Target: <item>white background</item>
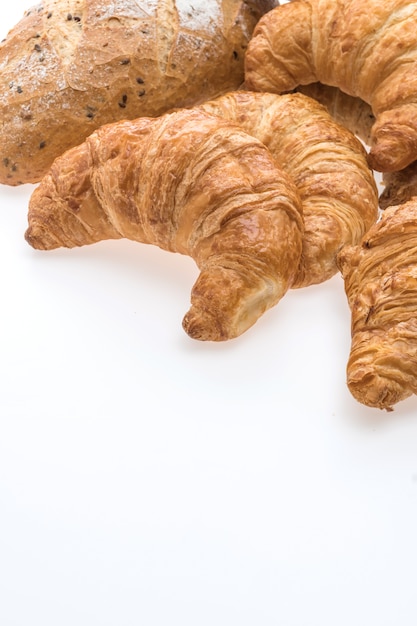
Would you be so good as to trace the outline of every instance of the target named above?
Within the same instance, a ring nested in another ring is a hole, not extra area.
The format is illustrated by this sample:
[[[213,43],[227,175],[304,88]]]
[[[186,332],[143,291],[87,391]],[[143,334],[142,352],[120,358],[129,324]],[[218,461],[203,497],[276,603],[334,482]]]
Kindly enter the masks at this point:
[[[192,260],[128,241],[108,242],[76,250],[35,252],[24,241],[28,200],[33,186],[16,187],[0,187],[0,625],[7,626],[416,626],[417,622],[417,400],[414,396],[388,413],[358,405],[345,386],[345,370],[350,344],[350,315],[339,275],[321,286],[291,292],[240,339],[218,345],[190,340],[180,326],[197,272]],[[3,37],[28,7],[24,0],[1,5],[0,22]]]

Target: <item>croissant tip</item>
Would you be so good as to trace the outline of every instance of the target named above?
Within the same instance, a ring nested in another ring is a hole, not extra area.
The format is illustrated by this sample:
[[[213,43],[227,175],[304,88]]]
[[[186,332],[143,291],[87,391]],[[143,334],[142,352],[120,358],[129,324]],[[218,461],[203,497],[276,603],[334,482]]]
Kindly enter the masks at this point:
[[[39,250],[46,250],[53,249],[58,247],[58,243],[47,234],[44,229],[37,225],[30,225],[25,232],[24,237],[27,243],[33,248]]]
[[[390,380],[375,373],[365,373],[355,380],[354,373],[351,372],[350,378],[348,382],[348,387],[354,398],[362,404],[371,408],[378,408],[392,413],[396,404],[410,395],[401,386]]]
[[[196,340],[218,342],[225,341],[232,338],[229,334],[225,333],[224,329],[216,318],[206,312],[196,311],[194,307],[192,307],[184,317],[182,324],[183,328],[189,337]]]
[[[385,173],[401,171],[411,163],[416,158],[413,152],[406,150],[397,142],[393,142],[389,138],[385,138],[385,140],[377,139],[371,148],[368,155],[368,161],[370,168],[376,171]]]

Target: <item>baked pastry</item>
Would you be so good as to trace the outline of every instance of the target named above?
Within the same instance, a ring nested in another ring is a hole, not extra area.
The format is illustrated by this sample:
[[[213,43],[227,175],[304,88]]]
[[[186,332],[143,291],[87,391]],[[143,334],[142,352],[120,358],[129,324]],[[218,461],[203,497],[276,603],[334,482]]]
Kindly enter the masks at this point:
[[[386,208],[380,221],[370,229],[359,245],[344,248],[338,258],[352,315],[352,341],[350,355],[347,366],[347,384],[354,397],[364,405],[390,410],[398,402],[417,392],[417,198],[403,204]]]
[[[363,141],[365,144],[369,145],[371,141],[371,130],[375,120],[371,107],[360,98],[351,96],[343,92],[336,87],[325,85],[321,83],[310,83],[312,84],[299,86],[296,91],[304,94],[314,99],[323,104],[331,116],[340,124],[344,126]]]
[[[234,338],[244,332],[269,308],[275,305],[293,284],[301,257],[303,227],[299,195],[291,178],[278,169],[267,148],[236,125],[200,110],[181,110],[155,118],[139,118],[133,121],[122,121],[99,128],[83,143],[56,159],[49,172],[35,189],[30,200],[26,239],[34,247],[40,249],[81,246],[106,239],[123,237],[191,256],[199,267],[200,274],[192,290],[191,307],[183,322],[186,332],[195,339],[218,341]]]
[[[385,209],[389,206],[401,204],[411,199],[412,197],[417,196],[417,160],[399,172],[391,172],[383,174],[382,180],[384,187],[379,199],[380,207],[381,209]]]
[[[258,139],[267,146],[278,165],[294,180],[302,200],[304,223],[303,254],[294,287],[301,287],[325,281],[337,272],[336,257],[343,245],[357,243],[378,217],[378,193],[373,174],[367,163],[365,150],[359,140],[350,132],[335,122],[323,106],[311,98],[299,93],[280,95],[259,92],[235,91],[201,105],[203,109],[238,123],[244,130]]]
[[[350,96],[358,97],[370,105],[376,118],[371,131],[370,162],[373,169],[380,171],[394,171],[402,169],[417,158],[417,4],[408,0],[296,0],[273,9],[261,18],[256,27],[245,57],[245,83],[248,89],[281,93],[293,90],[300,85],[318,82],[338,88]]]
[[[243,80],[243,59],[248,41],[260,16],[276,4],[274,0],[210,0],[188,3],[183,0],[127,0],[116,2],[105,0],[45,0],[28,11],[0,45],[0,143],[2,147],[0,162],[0,183],[12,185],[38,182],[58,155],[81,142],[94,130],[105,123],[142,116],[157,116],[175,107],[188,106],[238,87]]]

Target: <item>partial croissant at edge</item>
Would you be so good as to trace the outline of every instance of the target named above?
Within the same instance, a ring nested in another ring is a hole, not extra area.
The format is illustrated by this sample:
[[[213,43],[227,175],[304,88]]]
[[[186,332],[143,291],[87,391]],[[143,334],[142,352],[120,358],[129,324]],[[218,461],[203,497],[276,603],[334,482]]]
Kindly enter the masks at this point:
[[[281,93],[291,91],[300,86],[317,82],[338,88],[348,95],[359,98],[371,106],[375,121],[371,130],[369,159],[372,169],[383,172],[399,171],[417,159],[417,4],[406,0],[298,0],[274,8],[261,18],[256,26],[245,57],[245,86],[252,90]]]
[[[80,246],[106,239],[125,238],[158,246],[166,250],[188,255],[194,259],[201,272],[191,292],[191,307],[183,321],[184,330],[194,339],[220,341],[237,337],[251,327],[266,310],[277,304],[294,282],[301,258],[303,229],[301,201],[295,185],[289,176],[278,168],[267,148],[236,125],[201,110],[180,110],[160,117],[118,122],[99,128],[84,142],[58,158],[30,198],[26,240],[37,249]]]
[[[368,165],[366,152],[362,144],[351,132],[335,121],[325,108],[311,97],[298,93],[280,95],[239,90],[200,105],[202,109],[237,123],[247,132],[261,141],[270,151],[276,162],[294,181],[302,200],[304,225],[303,254],[294,287],[303,287],[325,281],[338,271],[336,260],[337,254],[344,245],[358,243],[378,217],[378,192],[373,174]]]
[[[390,410],[399,402],[417,392],[417,197],[403,204],[389,207],[383,212],[380,220],[369,231],[358,246],[348,246],[342,250],[338,258],[352,317],[352,342],[347,368],[347,384],[352,394],[358,401],[366,406]]]

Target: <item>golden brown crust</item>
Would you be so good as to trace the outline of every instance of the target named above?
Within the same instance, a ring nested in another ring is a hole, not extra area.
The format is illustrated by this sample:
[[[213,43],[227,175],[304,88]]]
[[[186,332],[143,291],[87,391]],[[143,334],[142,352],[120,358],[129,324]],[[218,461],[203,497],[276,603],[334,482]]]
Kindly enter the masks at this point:
[[[304,94],[316,100],[325,106],[330,115],[340,124],[344,126],[363,141],[365,144],[369,145],[372,126],[375,122],[375,118],[369,105],[359,98],[347,95],[336,87],[332,87],[321,83],[313,83],[298,87],[296,91]]]
[[[0,102],[2,158],[0,162],[0,183],[12,185],[29,182],[38,182],[58,155],[81,142],[99,126],[121,119],[131,119],[141,116],[156,116],[178,106],[188,106],[238,87],[243,79],[243,59],[248,41],[260,16],[276,4],[273,0],[209,0],[190,4],[184,0],[122,0],[118,2],[103,0],[47,0],[29,11],[0,45]]]
[[[371,228],[359,246],[346,247],[339,256],[339,262],[345,283],[345,288],[352,315],[352,343],[347,369],[347,383],[354,397],[363,404],[389,410],[398,402],[417,392],[417,199],[401,205],[387,208],[379,222]]]
[[[336,255],[344,245],[358,242],[378,217],[378,193],[373,174],[368,167],[365,150],[359,140],[343,127],[335,122],[324,107],[311,98],[298,93],[282,95],[241,91],[236,91],[201,105],[203,109],[238,123],[244,130],[258,139],[267,146],[279,166],[294,180],[302,200],[305,230],[303,241],[303,253],[298,275],[293,287],[301,287],[322,282],[337,272]]]
[[[189,255],[196,261],[201,273],[192,291],[191,308],[184,319],[184,328],[190,336],[197,339],[219,341],[238,336],[253,324],[265,310],[276,304],[294,282],[301,256],[302,228],[301,204],[297,190],[290,177],[278,169],[271,155],[263,144],[232,123],[199,110],[181,110],[155,119],[144,118],[107,125],[96,131],[82,144],[59,157],[31,196],[26,239],[33,247],[41,249],[78,246],[109,238],[125,237],[137,241],[156,245],[164,249]]]
[[[292,90],[301,85],[318,82],[339,88],[348,95],[359,98],[370,105],[376,118],[371,134],[370,162],[373,169],[381,171],[394,171],[402,169],[417,158],[417,4],[404,0],[296,0],[281,7],[274,8],[259,21],[247,51],[245,65],[245,84],[249,89],[274,91],[280,93]]]
[[[308,84],[318,81],[314,64],[312,44],[313,38],[311,8],[308,2],[293,2],[289,4],[285,4],[273,9],[260,19],[255,28],[245,56],[245,87],[252,90],[276,93],[283,93],[291,91],[301,84]]]
[[[384,173],[382,180],[384,187],[379,199],[380,207],[383,210],[390,206],[401,204],[409,200],[413,197],[417,196],[417,161],[412,163],[403,170],[396,172]]]

